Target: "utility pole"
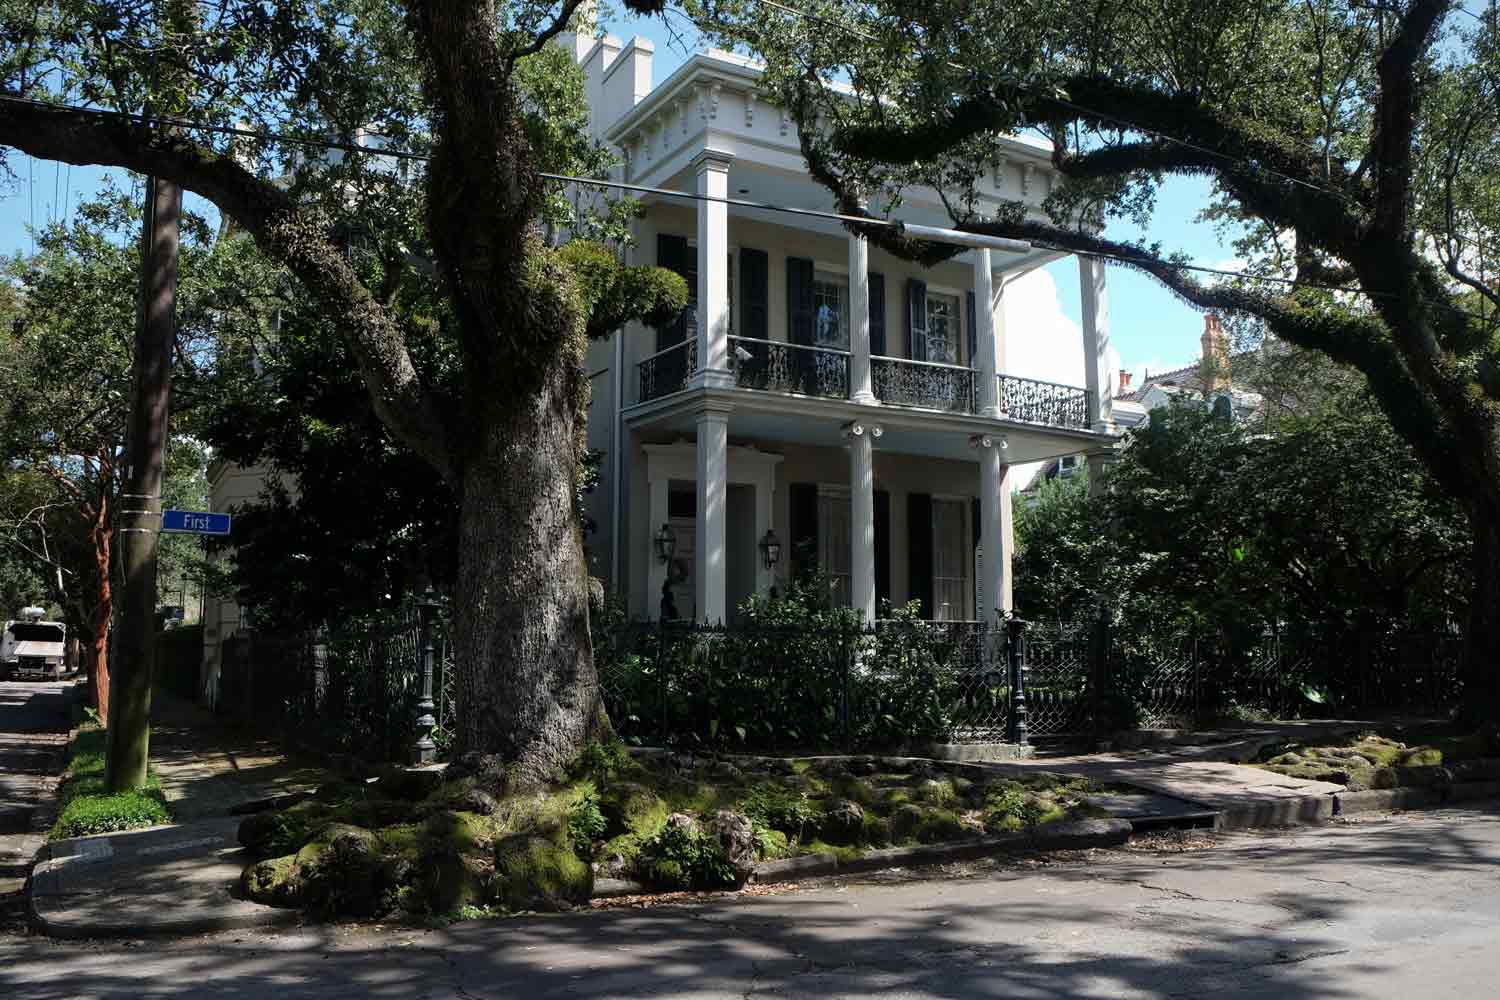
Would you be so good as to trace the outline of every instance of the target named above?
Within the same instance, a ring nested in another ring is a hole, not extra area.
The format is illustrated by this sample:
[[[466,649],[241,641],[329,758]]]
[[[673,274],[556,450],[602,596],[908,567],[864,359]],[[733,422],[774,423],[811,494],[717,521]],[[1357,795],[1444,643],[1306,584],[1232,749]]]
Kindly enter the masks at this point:
[[[181,188],[172,182],[147,177],[142,238],[141,306],[135,339],[133,397],[127,444],[128,476],[121,506],[122,559],[124,582],[111,676],[110,715],[108,726],[107,785],[112,792],[143,787],[147,778],[153,662],[153,623],[156,598],[156,556],[161,506],[160,497],[168,432],[170,376],[175,346],[175,306],[180,236]]]

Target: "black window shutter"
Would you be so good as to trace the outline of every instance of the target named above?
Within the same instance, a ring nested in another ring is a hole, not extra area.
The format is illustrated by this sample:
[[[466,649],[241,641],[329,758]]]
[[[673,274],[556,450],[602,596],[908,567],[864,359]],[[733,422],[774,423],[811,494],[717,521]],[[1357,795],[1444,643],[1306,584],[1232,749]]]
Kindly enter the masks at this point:
[[[790,343],[811,346],[814,342],[813,292],[814,266],[813,260],[787,257],[787,270],[788,339]]]
[[[792,483],[789,487],[789,525],[791,536],[791,565],[794,579],[799,579],[816,573],[818,566],[818,489],[816,484],[806,483]]]
[[[868,282],[870,351],[873,356],[886,356],[886,337],[885,280],[883,274],[876,272],[869,272],[867,276]]]
[[[874,562],[877,618],[881,615],[891,598],[890,543],[891,524],[890,519],[890,496],[887,491],[877,490],[873,494],[874,506]]]
[[[908,528],[909,598],[921,602],[921,616],[930,619],[933,613],[933,538],[932,498],[930,494],[912,493],[907,497]]]
[[[971,534],[972,546],[970,554],[970,565],[974,567],[976,555],[982,544],[981,507],[981,502],[979,498],[971,498],[971,521],[972,529]],[[978,596],[976,596],[975,618],[982,622],[988,620],[986,609],[980,606]],[[980,587],[980,582],[976,579],[973,583],[972,591],[977,595]]]
[[[926,337],[927,333],[927,288],[926,283],[916,279],[909,279],[906,286],[907,340],[907,355],[913,360],[927,361]]]
[[[768,338],[768,254],[764,251],[741,247],[740,254],[741,336],[763,340]]]
[[[969,291],[966,296],[967,312],[967,326],[968,366],[977,368],[977,311],[976,307],[977,301],[976,293]]]
[[[657,234],[657,265],[682,276],[688,284],[689,298],[689,309],[693,308],[696,298],[696,266],[689,267],[689,247],[687,238],[670,234]],[[687,323],[686,310],[672,322],[658,328],[656,350],[661,351],[686,339]]]

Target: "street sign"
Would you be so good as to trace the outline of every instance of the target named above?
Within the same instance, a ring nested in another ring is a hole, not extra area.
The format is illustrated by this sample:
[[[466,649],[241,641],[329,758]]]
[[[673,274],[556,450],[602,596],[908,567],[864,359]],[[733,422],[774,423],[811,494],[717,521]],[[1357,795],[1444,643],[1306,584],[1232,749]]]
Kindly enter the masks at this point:
[[[226,513],[216,513],[170,510],[164,510],[162,514],[162,524],[161,531],[165,533],[183,533],[226,536],[230,534],[231,526],[231,515]]]

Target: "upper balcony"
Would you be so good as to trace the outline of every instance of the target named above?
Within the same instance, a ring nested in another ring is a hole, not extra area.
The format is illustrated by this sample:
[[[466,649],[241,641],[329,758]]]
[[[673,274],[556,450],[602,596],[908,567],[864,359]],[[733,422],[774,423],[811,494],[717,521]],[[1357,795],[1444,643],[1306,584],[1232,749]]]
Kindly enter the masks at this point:
[[[793,396],[843,400],[851,399],[851,351],[735,336],[729,336],[728,365],[735,387]],[[981,413],[981,371],[966,366],[885,356],[870,357],[870,384],[879,405],[970,415]],[[1091,395],[1085,388],[996,374],[996,416],[1002,420],[1077,430],[1090,429]],[[688,339],[649,356],[638,364],[638,402],[645,403],[685,389],[698,367],[697,339]]]

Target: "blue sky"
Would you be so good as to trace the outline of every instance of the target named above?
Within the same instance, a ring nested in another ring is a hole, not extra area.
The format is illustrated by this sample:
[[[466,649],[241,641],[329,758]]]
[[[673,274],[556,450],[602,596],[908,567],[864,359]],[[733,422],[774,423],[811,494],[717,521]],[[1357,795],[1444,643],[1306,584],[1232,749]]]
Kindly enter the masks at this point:
[[[1190,363],[1198,356],[1202,317],[1149,278],[1113,265],[1108,270],[1112,341],[1125,370],[1138,372],[1143,366],[1155,371]],[[101,188],[106,171],[90,167],[70,167],[12,154],[10,162],[16,176],[0,196],[0,253],[26,252],[31,245],[27,230],[33,222],[40,227],[69,213]],[[1168,249],[1183,251],[1199,264],[1223,264],[1233,256],[1232,250],[1220,242],[1210,227],[1193,221],[1209,196],[1209,183],[1200,179],[1173,179],[1163,188],[1152,225],[1144,235]],[[656,43],[655,76],[659,83],[683,61],[686,55],[660,21],[620,17],[609,25],[611,32],[626,38],[637,34],[651,38]],[[1061,309],[1075,324],[1079,319],[1078,270],[1072,259],[1050,266]],[[1116,238],[1133,238],[1144,234],[1116,226],[1107,233]],[[190,196],[187,207],[213,215],[211,205]]]

